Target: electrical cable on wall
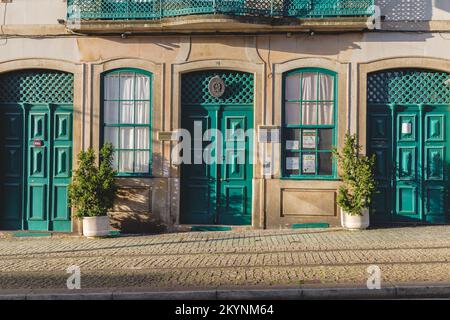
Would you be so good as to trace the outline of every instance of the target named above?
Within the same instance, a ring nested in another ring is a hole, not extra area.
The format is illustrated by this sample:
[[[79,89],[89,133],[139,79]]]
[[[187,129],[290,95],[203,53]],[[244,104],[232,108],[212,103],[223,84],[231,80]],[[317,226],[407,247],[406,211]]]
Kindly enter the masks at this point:
[[[3,38],[4,42],[0,43],[2,46],[6,45],[8,41],[8,37],[5,35],[4,31],[4,27],[6,23],[6,19],[7,5],[8,3],[5,2],[4,4],[3,19],[2,24],[0,26],[0,31],[2,36],[2,40]]]

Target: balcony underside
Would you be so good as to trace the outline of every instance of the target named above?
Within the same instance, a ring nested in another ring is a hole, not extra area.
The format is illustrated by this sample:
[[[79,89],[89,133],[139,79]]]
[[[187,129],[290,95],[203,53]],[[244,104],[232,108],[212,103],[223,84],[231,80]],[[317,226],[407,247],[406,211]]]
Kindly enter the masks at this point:
[[[82,20],[75,23],[70,21],[66,26],[71,30],[82,33],[95,34],[142,33],[180,33],[184,34],[203,33],[253,33],[292,32],[306,32],[310,31],[323,32],[335,32],[360,31],[368,28],[368,17],[338,17],[316,18],[305,18],[301,19],[293,18],[285,18],[277,19],[261,17],[232,17],[225,15],[216,15],[194,15],[156,20]]]

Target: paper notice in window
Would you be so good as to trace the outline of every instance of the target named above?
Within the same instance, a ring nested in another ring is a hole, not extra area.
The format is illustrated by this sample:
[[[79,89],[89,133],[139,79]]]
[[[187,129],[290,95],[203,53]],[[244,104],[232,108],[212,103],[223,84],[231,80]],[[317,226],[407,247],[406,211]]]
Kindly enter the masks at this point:
[[[303,149],[315,149],[316,147],[316,130],[303,130],[303,132],[302,145]]]
[[[302,173],[307,174],[315,174],[316,172],[316,155],[314,154],[305,154],[304,153],[302,161],[303,159]]]
[[[299,141],[293,140],[289,140],[287,141],[286,142],[286,150],[298,150],[299,148]]]
[[[300,166],[300,162],[298,157],[290,157],[286,158],[286,169],[289,170],[299,170]]]

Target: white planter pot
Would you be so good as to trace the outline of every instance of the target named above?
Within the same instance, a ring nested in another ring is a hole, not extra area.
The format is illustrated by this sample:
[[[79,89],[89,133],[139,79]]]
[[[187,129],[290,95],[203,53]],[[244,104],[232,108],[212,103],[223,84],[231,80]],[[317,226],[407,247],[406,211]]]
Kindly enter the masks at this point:
[[[110,228],[109,217],[107,216],[98,216],[96,217],[84,217],[83,220],[83,235],[87,237],[98,237],[105,236],[109,235]]]
[[[368,228],[370,224],[370,222],[369,209],[363,209],[361,217],[360,215],[354,216],[350,215],[343,210],[341,208],[341,224],[343,228],[351,230],[363,230]]]

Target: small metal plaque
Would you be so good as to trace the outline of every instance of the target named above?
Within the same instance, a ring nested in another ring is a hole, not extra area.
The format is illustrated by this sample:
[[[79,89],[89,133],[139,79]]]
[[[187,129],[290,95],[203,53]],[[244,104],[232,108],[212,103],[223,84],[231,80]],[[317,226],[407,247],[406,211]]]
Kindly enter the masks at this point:
[[[45,143],[41,140],[37,140],[39,139],[33,141],[33,145],[36,147],[42,147],[44,144]]]
[[[219,76],[214,76],[210,81],[208,86],[209,92],[213,97],[218,98],[222,97],[224,95],[225,91],[226,88],[225,83]]]
[[[158,132],[158,140],[161,141],[176,141],[176,136],[175,138],[174,132],[170,131],[166,131],[168,132]]]

